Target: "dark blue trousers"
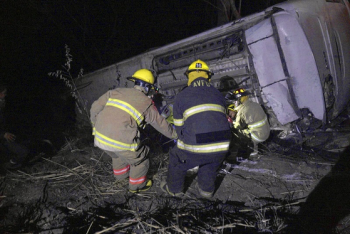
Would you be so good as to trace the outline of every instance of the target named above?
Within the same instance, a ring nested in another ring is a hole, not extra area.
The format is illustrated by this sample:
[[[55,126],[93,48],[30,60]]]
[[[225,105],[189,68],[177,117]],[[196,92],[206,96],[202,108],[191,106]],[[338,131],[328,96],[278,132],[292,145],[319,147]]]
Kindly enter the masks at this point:
[[[215,180],[219,169],[227,153],[227,152],[212,153],[204,154],[199,154],[193,153],[179,149],[175,146],[169,153],[169,163],[167,179],[167,184],[170,191],[174,193],[178,193],[183,191],[184,182],[187,170],[199,166],[198,175],[198,184],[200,189],[206,192],[213,192],[215,189]]]

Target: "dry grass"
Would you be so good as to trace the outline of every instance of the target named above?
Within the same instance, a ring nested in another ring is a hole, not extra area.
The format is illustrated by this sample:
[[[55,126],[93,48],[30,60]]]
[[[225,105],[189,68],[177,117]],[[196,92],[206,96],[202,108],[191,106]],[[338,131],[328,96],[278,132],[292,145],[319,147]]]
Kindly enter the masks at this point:
[[[310,182],[319,180],[319,175],[315,174],[311,177],[300,177],[295,180],[286,178],[273,167],[269,169],[257,171],[244,167],[235,167],[233,171],[226,171],[229,181],[247,197],[245,203],[232,202],[232,200],[205,200],[195,196],[190,187],[184,198],[176,198],[170,197],[161,192],[157,185],[165,178],[167,170],[168,154],[162,152],[162,145],[157,140],[152,141],[150,159],[151,164],[149,173],[152,177],[155,185],[149,192],[134,194],[128,192],[128,180],[116,181],[113,176],[110,158],[97,148],[93,147],[91,141],[80,138],[67,139],[66,143],[56,155],[51,158],[45,158],[31,167],[7,173],[5,177],[1,178],[3,184],[7,183],[14,187],[18,184],[25,184],[34,186],[44,184],[41,196],[34,202],[28,205],[25,210],[19,212],[15,221],[27,230],[37,230],[57,229],[72,233],[107,233],[122,232],[133,233],[137,232],[146,233],[227,233],[231,232],[258,233],[283,233],[302,202],[297,195],[309,192],[312,188]],[[268,155],[268,164],[274,165],[278,160],[287,161],[297,160],[266,148],[263,154]],[[284,198],[278,198],[270,192],[270,187],[277,184],[286,191],[278,193]],[[265,194],[270,194],[270,198],[261,199],[261,195],[251,190],[247,184],[263,190]],[[53,214],[45,217],[43,210],[51,210]],[[329,163],[314,159],[314,163],[325,165]],[[1,200],[11,200],[5,194],[1,193]],[[20,231],[11,226],[11,231]]]
[[[280,212],[285,213],[290,207],[298,204],[297,202],[284,205],[270,204],[262,208],[260,204],[255,207],[246,208],[220,201],[212,201],[189,197],[184,197],[183,199],[168,197],[158,191],[153,191],[135,195],[127,192],[128,180],[115,181],[111,173],[111,163],[101,151],[90,146],[80,147],[78,139],[68,140],[59,153],[50,159],[46,158],[26,171],[20,170],[6,174],[6,179],[19,183],[36,184],[43,182],[48,183],[48,190],[59,191],[55,195],[61,194],[59,204],[64,205],[65,213],[61,213],[58,219],[66,224],[64,230],[77,231],[73,220],[80,219],[80,229],[87,233],[111,233],[117,230],[128,232],[140,231],[144,233],[221,233],[236,230],[249,230],[253,233],[263,231],[280,232],[286,226],[283,218],[279,217]],[[166,154],[154,151],[151,155],[151,172],[155,184],[159,184],[165,175],[168,158]],[[83,196],[89,205],[84,208],[81,202],[75,201]],[[113,213],[104,211],[112,206]],[[41,202],[47,204],[50,196]],[[55,222],[49,220],[50,225],[54,226]],[[42,228],[38,221],[38,229]],[[33,209],[43,209],[37,206]]]

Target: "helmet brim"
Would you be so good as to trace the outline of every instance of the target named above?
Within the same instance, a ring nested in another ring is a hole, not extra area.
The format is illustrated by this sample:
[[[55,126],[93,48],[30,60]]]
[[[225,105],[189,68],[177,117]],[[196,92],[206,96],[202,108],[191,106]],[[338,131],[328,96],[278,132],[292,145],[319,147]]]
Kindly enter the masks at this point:
[[[225,99],[229,101],[234,101],[235,99],[235,95],[233,93],[229,92],[225,95]]]
[[[189,73],[197,71],[203,71],[207,73],[208,75],[209,80],[214,74],[213,72],[203,69],[190,69],[192,70],[188,70],[184,73],[186,77],[187,75],[188,77]]]
[[[135,78],[133,77],[127,77],[126,79],[130,81],[135,82]]]

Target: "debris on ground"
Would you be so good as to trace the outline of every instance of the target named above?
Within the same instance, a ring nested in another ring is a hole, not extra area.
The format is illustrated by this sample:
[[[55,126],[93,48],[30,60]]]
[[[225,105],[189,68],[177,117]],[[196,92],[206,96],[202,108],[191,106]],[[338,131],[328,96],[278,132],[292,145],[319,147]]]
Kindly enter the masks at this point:
[[[0,178],[0,208],[1,214],[0,229],[2,233],[117,233],[121,232],[134,233],[224,233],[228,232],[245,233],[293,233],[297,229],[308,230],[310,224],[300,221],[300,211],[310,216],[310,204],[318,205],[316,190],[328,179],[342,178],[343,183],[338,182],[344,187],[348,177],[346,164],[339,165],[340,162],[344,163],[344,148],[349,145],[350,134],[346,132],[335,132],[331,133],[317,134],[316,138],[308,137],[303,145],[283,144],[270,141],[260,147],[260,160],[252,161],[242,158],[235,162],[225,162],[217,176],[217,189],[212,199],[202,199],[196,189],[196,170],[190,171],[186,178],[187,188],[182,198],[168,196],[161,190],[159,185],[166,177],[169,150],[165,150],[163,145],[154,140],[150,157],[151,164],[149,174],[155,185],[145,193],[135,194],[128,192],[128,180],[116,182],[113,176],[110,157],[94,146],[91,139],[67,139],[65,144],[55,155],[48,157],[44,156],[33,164],[16,170],[4,170]],[[348,230],[349,212],[343,212],[338,215],[329,214],[338,221],[330,229],[340,231]],[[344,188],[343,195],[339,193],[337,199],[341,199],[345,206],[349,204],[350,196],[344,196],[348,191]],[[344,168],[344,173],[334,175],[334,168]],[[335,190],[334,185],[324,189]],[[330,198],[329,202],[330,206],[334,203]],[[326,200],[322,200],[322,204],[328,204]],[[338,191],[329,191],[336,195]],[[316,199],[310,202],[310,196]],[[331,147],[337,147],[338,151]],[[328,228],[320,225],[323,229]]]

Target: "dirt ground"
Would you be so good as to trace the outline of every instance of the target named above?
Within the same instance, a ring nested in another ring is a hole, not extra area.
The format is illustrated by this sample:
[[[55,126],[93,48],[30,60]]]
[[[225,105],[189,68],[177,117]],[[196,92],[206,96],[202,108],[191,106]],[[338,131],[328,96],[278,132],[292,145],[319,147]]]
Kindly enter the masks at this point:
[[[186,181],[186,194],[181,198],[171,197],[163,193],[159,187],[160,183],[166,176],[168,157],[168,150],[155,138],[151,144],[152,152],[150,156],[151,165],[149,175],[154,180],[154,186],[147,192],[140,194],[133,194],[127,191],[127,180],[115,182],[112,172],[111,159],[98,148],[93,147],[92,136],[81,135],[66,139],[66,143],[55,155],[45,155],[39,160],[17,170],[10,171],[2,168],[0,180],[0,233],[350,233],[350,150],[348,146],[350,138],[350,127],[344,125],[330,131],[315,132],[305,137],[303,144],[296,144],[289,141],[282,142],[271,139],[259,147],[261,158],[257,161],[249,161],[245,159],[224,164],[217,177],[217,189],[212,199],[204,199],[199,196],[196,189],[196,174],[189,171]]]

